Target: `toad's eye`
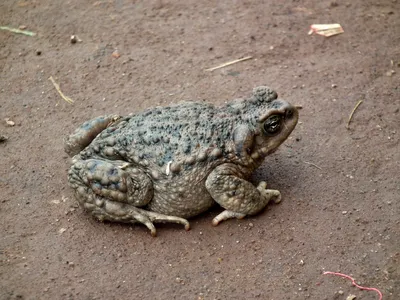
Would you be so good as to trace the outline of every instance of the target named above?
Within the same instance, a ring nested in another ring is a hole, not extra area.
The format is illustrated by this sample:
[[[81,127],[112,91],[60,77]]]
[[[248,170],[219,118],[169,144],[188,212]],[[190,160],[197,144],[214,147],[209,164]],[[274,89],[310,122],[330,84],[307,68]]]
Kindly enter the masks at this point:
[[[281,115],[272,115],[264,122],[263,126],[265,133],[269,134],[270,135],[274,135],[278,133],[279,133],[280,129],[281,129],[282,117]]]

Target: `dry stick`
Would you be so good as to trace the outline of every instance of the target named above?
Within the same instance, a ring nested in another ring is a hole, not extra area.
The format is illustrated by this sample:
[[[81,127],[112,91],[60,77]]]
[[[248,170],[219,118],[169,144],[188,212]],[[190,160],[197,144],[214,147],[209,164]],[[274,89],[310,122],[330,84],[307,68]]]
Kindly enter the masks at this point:
[[[72,104],[74,101],[70,98],[69,97],[64,95],[60,89],[59,85],[56,83],[52,76],[50,76],[49,79],[53,84],[57,91],[64,100],[69,103]]]
[[[231,61],[212,68],[206,69],[206,71],[211,71],[228,66],[233,64],[247,60],[252,59],[252,56],[249,56],[242,58]]]
[[[304,161],[303,162],[303,163],[311,165],[321,170],[322,170],[322,168],[315,164],[310,162]]]
[[[359,100],[358,102],[352,111],[349,117],[346,127],[348,129],[353,116],[356,110],[363,101],[364,100]]]

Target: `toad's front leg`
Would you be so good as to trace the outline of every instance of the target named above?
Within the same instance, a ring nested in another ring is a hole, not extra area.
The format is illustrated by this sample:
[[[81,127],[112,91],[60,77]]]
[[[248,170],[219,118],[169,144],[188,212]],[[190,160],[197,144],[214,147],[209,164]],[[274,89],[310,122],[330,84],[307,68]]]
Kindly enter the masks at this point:
[[[252,183],[242,178],[244,177],[236,165],[230,164],[223,164],[225,165],[218,166],[208,177],[206,181],[206,187],[210,194],[216,202],[227,209],[213,219],[213,225],[217,225],[222,221],[231,218],[243,218],[247,215],[252,215],[256,214],[264,208],[271,199],[276,203],[280,202],[281,198],[280,192],[276,190],[270,190],[266,189],[266,183],[261,181],[256,188]]]
[[[64,147],[65,151],[68,155],[72,157],[77,154],[81,151],[92,142],[94,138],[109,126],[116,123],[122,117],[115,115],[107,115],[103,116],[100,116],[85,122],[81,126],[76,129],[74,133],[67,137],[64,142]]]

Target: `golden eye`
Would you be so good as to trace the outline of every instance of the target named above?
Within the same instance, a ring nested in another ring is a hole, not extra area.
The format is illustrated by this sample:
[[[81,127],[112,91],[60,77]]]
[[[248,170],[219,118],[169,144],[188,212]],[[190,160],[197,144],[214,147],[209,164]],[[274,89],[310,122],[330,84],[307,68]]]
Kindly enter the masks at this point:
[[[281,127],[282,116],[280,115],[272,115],[264,122],[263,126],[265,133],[269,134],[270,135],[274,135],[278,133],[280,131]]]

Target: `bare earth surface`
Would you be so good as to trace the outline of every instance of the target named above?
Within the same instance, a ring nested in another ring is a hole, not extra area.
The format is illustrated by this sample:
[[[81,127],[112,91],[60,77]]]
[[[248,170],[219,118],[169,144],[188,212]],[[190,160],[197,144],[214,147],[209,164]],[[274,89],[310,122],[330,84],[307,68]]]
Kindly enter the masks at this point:
[[[0,24],[18,28],[22,24],[39,35],[32,37],[0,30],[0,133],[9,139],[0,143],[0,299],[344,299],[352,293],[359,299],[378,299],[376,292],[360,291],[344,278],[321,275],[325,271],[336,271],[351,275],[362,285],[380,288],[386,300],[400,297],[400,42],[400,2],[394,0],[306,1],[103,1],[3,0],[0,4]],[[63,138],[83,122],[98,115],[114,113],[125,115],[148,107],[188,100],[205,101],[220,104],[238,97],[248,96],[252,87],[269,84],[282,98],[302,107],[299,124],[292,135],[278,151],[267,159],[254,176],[255,181],[265,179],[271,188],[282,190],[283,202],[252,218],[224,222],[218,227],[211,227],[211,220],[221,209],[217,207],[211,211],[191,220],[192,230],[187,232],[177,225],[158,225],[158,238],[152,238],[145,227],[96,222],[78,207],[66,178],[69,160],[63,150]],[[341,23],[346,33],[329,38],[307,34],[310,24]],[[203,70],[250,54],[253,59],[211,72]],[[72,106],[63,100],[49,80],[50,75],[59,83],[63,92],[75,101]],[[359,100],[364,100],[356,111],[348,130],[346,124],[350,113]],[[71,45],[70,37],[76,35],[83,41]],[[6,118],[15,122],[15,126],[7,126]]]

